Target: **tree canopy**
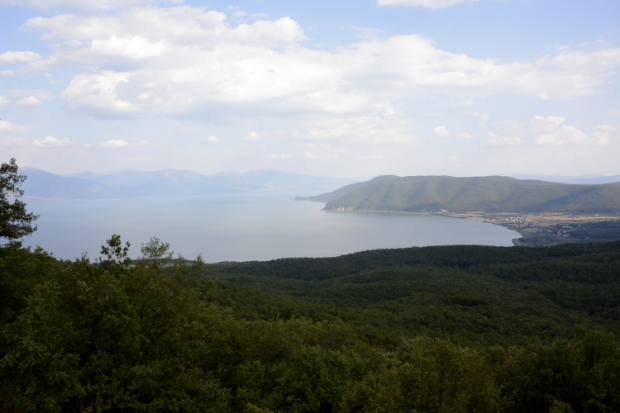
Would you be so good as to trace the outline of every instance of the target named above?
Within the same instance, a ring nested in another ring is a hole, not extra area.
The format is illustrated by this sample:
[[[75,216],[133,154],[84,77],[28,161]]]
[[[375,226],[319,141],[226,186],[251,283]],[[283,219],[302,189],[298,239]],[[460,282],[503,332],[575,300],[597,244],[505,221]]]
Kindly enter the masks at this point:
[[[38,229],[31,224],[39,217],[33,213],[27,213],[25,203],[18,199],[23,196],[24,192],[21,188],[21,184],[25,181],[26,176],[19,174],[19,169],[14,158],[12,158],[9,163],[3,163],[0,167],[0,237],[6,238],[10,241],[21,238],[32,233]]]

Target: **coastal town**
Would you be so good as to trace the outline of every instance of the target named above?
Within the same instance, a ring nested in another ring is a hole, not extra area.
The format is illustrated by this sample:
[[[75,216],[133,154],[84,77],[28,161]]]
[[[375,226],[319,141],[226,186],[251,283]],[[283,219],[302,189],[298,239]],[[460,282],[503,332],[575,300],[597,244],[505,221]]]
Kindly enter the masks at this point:
[[[575,215],[555,213],[527,214],[522,215],[505,213],[501,214],[491,214],[486,212],[453,213],[443,210],[435,214],[460,218],[480,220],[509,228],[520,233],[522,237],[512,240],[516,246],[546,246],[557,245],[572,242],[587,242],[608,240],[620,238],[620,221],[618,216],[613,214]]]

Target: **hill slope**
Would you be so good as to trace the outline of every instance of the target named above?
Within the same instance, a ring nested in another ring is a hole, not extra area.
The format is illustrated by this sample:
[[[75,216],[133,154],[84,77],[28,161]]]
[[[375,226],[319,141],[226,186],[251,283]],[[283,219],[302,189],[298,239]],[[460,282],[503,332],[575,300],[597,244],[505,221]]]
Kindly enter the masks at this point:
[[[575,324],[601,325],[616,333],[620,332],[620,241],[589,244],[570,244],[545,248],[470,246],[445,246],[367,251],[330,258],[290,258],[263,262],[225,263],[212,265],[210,277],[224,283],[252,289],[256,291],[323,306],[336,306],[346,321],[359,326],[369,325],[403,334],[423,334],[474,343],[511,345],[516,343],[525,344],[534,337],[550,341],[560,336],[569,337]]]
[[[583,213],[620,213],[620,183],[597,185],[576,185],[517,179],[497,176],[460,178],[444,176],[415,176],[411,177],[381,176],[370,181],[365,185],[327,203],[325,210],[350,210],[401,211],[416,212],[446,210],[453,212],[479,211],[532,213],[539,212]]]

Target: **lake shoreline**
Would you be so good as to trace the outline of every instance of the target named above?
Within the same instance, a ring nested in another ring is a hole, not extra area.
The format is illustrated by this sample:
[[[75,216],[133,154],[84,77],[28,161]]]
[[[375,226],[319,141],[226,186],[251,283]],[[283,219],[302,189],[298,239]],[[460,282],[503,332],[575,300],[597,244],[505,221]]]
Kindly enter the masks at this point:
[[[616,221],[620,219],[619,215],[609,214],[586,214],[580,215],[550,212],[544,213],[531,213],[527,214],[514,212],[496,213],[495,214],[482,211],[460,213],[450,212],[446,210],[432,211],[399,211],[344,208],[342,209],[323,209],[328,212],[350,212],[422,215],[431,215],[480,221],[504,227],[519,233],[521,237],[512,240],[514,246],[549,246],[567,243],[584,242],[595,242],[600,241],[595,239],[586,241],[575,239],[570,236],[567,226],[571,227],[603,222]]]

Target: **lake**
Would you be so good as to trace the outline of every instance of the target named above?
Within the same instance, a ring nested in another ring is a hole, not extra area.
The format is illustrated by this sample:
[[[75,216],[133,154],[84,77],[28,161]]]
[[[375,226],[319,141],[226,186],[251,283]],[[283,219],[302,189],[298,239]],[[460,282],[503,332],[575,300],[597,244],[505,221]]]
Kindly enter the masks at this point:
[[[28,211],[40,215],[37,232],[24,239],[24,245],[40,246],[58,258],[73,259],[85,253],[92,259],[99,257],[101,246],[114,233],[121,234],[122,240],[131,242],[130,254],[134,259],[140,255],[140,246],[152,237],[169,242],[172,250],[192,260],[200,253],[207,262],[265,260],[288,257],[330,257],[363,250],[438,245],[468,244],[512,246],[512,239],[520,237],[518,233],[503,227],[478,221],[430,215],[387,213],[339,212],[322,211],[324,203],[290,200],[301,193],[252,193],[250,194],[84,200],[40,201],[26,200]]]

